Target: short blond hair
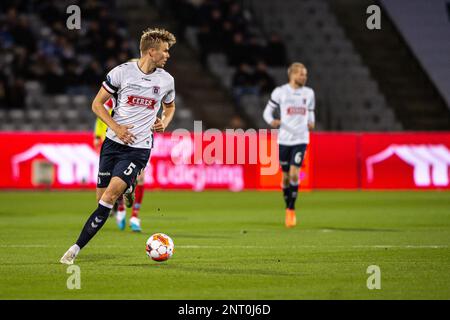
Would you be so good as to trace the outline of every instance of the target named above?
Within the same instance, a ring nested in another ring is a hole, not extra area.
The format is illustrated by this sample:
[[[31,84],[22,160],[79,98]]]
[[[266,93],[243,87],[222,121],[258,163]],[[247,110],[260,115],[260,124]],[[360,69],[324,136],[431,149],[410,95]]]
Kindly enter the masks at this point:
[[[289,78],[291,74],[294,70],[299,69],[303,69],[307,70],[306,69],[305,65],[299,62],[296,62],[292,63],[289,67],[287,71],[288,76]]]
[[[151,48],[158,48],[161,43],[168,42],[169,48],[176,43],[176,39],[174,35],[168,31],[163,29],[155,28],[149,28],[144,30],[141,37],[140,42],[140,49],[141,53],[146,51]]]

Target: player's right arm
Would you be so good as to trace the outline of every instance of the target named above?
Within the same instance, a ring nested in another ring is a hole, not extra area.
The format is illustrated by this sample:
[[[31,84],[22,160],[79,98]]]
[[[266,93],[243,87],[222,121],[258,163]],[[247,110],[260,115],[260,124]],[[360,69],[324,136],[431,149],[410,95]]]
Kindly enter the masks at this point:
[[[266,122],[273,128],[277,128],[280,126],[281,122],[280,120],[273,117],[273,113],[276,108],[279,107],[278,97],[279,93],[279,89],[277,87],[272,93],[263,113],[263,117]]]
[[[101,120],[97,117],[96,119],[94,131],[94,138],[93,145],[94,143],[94,148],[100,152],[101,148],[100,150],[102,144],[105,139],[107,128],[108,128],[106,124]],[[105,109],[111,114],[113,110],[114,106],[114,100],[115,99],[111,98],[104,104]]]
[[[106,124],[105,124],[98,118],[96,118],[94,133],[94,139],[93,143],[95,150],[100,150],[100,147],[104,138],[104,134],[103,131],[106,131]]]
[[[134,126],[130,125],[120,125],[114,121],[110,114],[104,107],[104,103],[111,97],[111,93],[110,93],[102,87],[101,87],[94,100],[92,104],[92,109],[95,114],[112,130],[116,133],[117,137],[121,140],[126,144],[133,144],[135,137],[128,129],[130,129]]]

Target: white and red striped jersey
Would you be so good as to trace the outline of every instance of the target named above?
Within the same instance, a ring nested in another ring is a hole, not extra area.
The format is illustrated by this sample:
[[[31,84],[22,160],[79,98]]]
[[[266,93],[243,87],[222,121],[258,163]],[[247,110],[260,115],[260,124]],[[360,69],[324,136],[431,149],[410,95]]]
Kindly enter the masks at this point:
[[[285,84],[274,89],[264,111],[263,116],[268,125],[274,120],[273,112],[276,108],[280,107],[280,127],[278,137],[278,144],[290,146],[300,144],[309,144],[309,134],[308,123],[314,123],[314,119],[315,99],[314,92],[311,88],[304,86],[296,89],[292,88],[289,84]]]
[[[129,131],[136,136],[135,142],[130,147],[152,149],[153,142],[152,127],[162,103],[168,104],[174,101],[175,97],[174,79],[169,73],[162,69],[156,68],[151,74],[145,74],[139,67],[137,61],[123,63],[111,70],[107,75],[106,79],[102,84],[103,88],[114,95],[116,102],[113,108],[113,118],[119,125],[134,125]],[[106,134],[109,139],[119,143],[124,144],[109,127]]]

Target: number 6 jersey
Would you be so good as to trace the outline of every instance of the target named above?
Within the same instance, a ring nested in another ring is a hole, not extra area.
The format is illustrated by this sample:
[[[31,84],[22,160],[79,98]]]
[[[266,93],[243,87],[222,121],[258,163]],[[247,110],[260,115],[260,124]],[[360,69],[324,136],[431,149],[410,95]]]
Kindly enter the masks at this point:
[[[281,123],[278,136],[278,144],[289,146],[300,144],[309,144],[309,135],[308,122],[314,123],[314,115],[315,101],[314,92],[311,88],[304,86],[296,89],[292,88],[288,83],[274,89],[264,111],[263,117],[269,125],[274,119],[272,113],[278,106],[280,109],[280,121]]]

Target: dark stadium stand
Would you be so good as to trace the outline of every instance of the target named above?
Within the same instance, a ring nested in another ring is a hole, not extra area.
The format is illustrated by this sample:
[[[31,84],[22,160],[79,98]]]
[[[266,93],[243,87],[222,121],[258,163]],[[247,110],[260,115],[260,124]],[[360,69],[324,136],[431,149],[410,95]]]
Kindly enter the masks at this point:
[[[2,27],[0,34],[1,43],[0,68],[0,130],[22,130],[29,131],[52,130],[93,130],[95,120],[95,116],[91,110],[92,99],[98,90],[105,75],[111,68],[138,55],[138,40],[131,38],[123,15],[118,15],[124,2],[118,1],[2,1],[0,19]],[[67,17],[66,8],[72,4],[78,4],[83,8],[81,30],[77,31],[68,30],[65,25]],[[180,108],[173,123],[174,127],[187,127],[192,123],[191,114],[188,109]],[[183,96],[177,95],[178,106],[183,106]]]
[[[447,0],[438,0],[426,2],[418,0],[408,0],[388,1],[382,0],[381,3],[387,15],[391,17],[398,31],[407,41],[410,48],[442,96],[446,101],[447,106],[450,106],[450,60],[447,54],[442,53],[450,53],[450,2]]]
[[[433,23],[431,19],[436,19],[434,13],[439,12],[439,3],[444,8],[443,2],[439,1],[428,2],[414,1],[420,6],[425,8],[416,11],[412,1],[383,1],[382,29],[374,32],[368,31],[362,18],[366,9],[374,1],[366,0],[333,0],[332,8],[341,24],[365,63],[370,68],[372,76],[376,80],[388,103],[393,109],[406,130],[448,130],[450,126],[450,110],[443,99],[450,91],[450,59],[441,52],[450,52],[450,41],[439,41],[439,39],[450,39],[450,32],[449,23],[445,21],[445,14],[441,13],[444,23]],[[412,35],[408,37],[397,28],[396,24],[404,25],[404,29]],[[384,7],[388,4],[394,8],[399,7],[393,15]],[[420,18],[417,18],[418,14],[413,12],[420,12]],[[447,28],[437,28],[442,25]],[[361,15],[353,14],[358,11]]]
[[[383,14],[383,29],[376,31],[365,30],[366,7],[372,1],[340,0],[287,0],[280,2],[265,0],[176,0],[100,1],[48,1],[2,1],[0,5],[0,130],[92,130],[95,118],[89,106],[106,72],[114,66],[138,55],[138,41],[142,30],[148,26],[164,26],[176,34],[178,41],[172,52],[167,68],[176,80],[178,110],[171,128],[193,128],[193,119],[202,120],[205,127],[223,128],[237,126],[266,128],[262,113],[272,88],[287,82],[286,67],[293,61],[303,62],[309,69],[308,85],[315,89],[317,130],[393,131],[398,130],[434,130],[449,129],[449,105],[442,96],[447,82],[443,76],[434,76],[412,51],[411,37],[400,34],[395,19],[403,19],[397,14]],[[78,4],[83,8],[82,29],[74,33],[65,27],[66,8],[70,4]],[[432,68],[439,71],[439,58]]]
[[[364,131],[387,130],[398,130],[402,128],[373,78],[369,69],[363,62],[331,10],[328,1],[323,0],[313,1],[291,1],[276,2],[265,0],[257,1],[248,0],[247,4],[255,12],[256,16],[262,24],[266,33],[276,32],[281,35],[286,44],[289,57],[289,61],[302,61],[309,69],[309,76],[308,85],[314,88],[317,93],[317,114],[319,129],[338,130],[360,130]],[[286,78],[284,68],[275,70],[277,77],[277,83]]]

